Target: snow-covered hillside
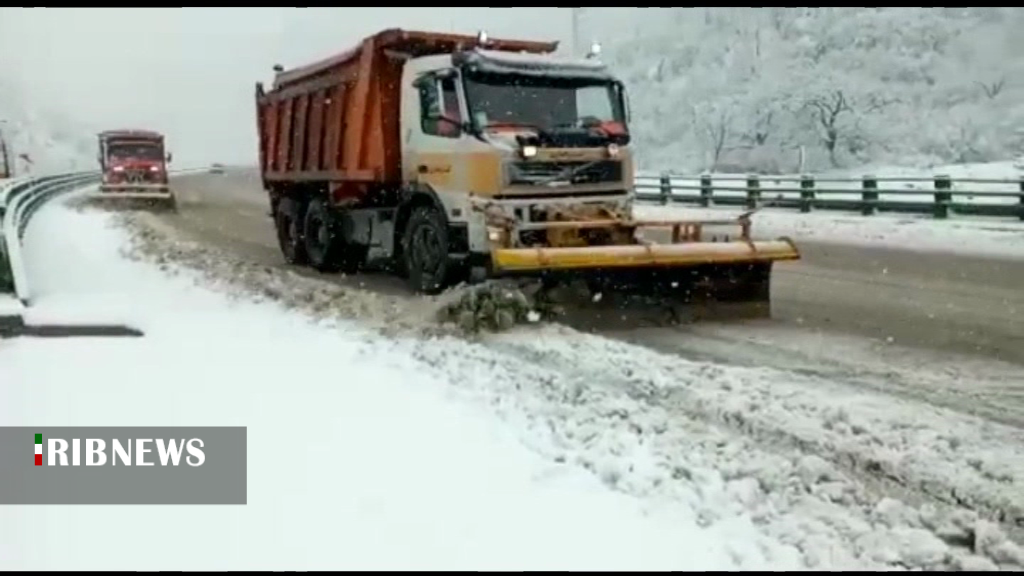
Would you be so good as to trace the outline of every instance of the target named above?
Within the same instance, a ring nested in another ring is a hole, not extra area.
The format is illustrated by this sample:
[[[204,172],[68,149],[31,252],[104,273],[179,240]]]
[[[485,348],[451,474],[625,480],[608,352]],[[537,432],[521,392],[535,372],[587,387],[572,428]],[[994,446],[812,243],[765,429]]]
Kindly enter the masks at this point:
[[[586,8],[581,19],[582,36],[604,40],[604,56],[630,86],[634,125],[643,167],[786,172],[798,170],[803,148],[806,171],[875,163],[919,165],[1007,160],[1024,153],[1024,38],[1019,34],[1024,12],[1013,8],[682,8],[604,9]]]
[[[25,93],[11,81],[0,78],[0,131],[11,148],[14,158],[16,172],[24,173],[28,170],[35,173],[59,172],[92,168],[95,162],[95,153],[88,129],[52,110],[42,110],[33,105]],[[28,165],[21,155],[27,155],[33,164]]]

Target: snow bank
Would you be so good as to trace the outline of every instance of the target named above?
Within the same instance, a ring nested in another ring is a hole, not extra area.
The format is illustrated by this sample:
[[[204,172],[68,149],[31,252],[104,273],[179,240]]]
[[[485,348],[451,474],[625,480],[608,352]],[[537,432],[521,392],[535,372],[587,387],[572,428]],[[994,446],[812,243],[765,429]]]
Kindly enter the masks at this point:
[[[90,570],[330,570],[650,570],[785,569],[797,567],[794,553],[762,537],[750,523],[722,523],[702,529],[684,508],[645,508],[638,500],[608,490],[594,477],[570,465],[547,462],[517,443],[508,431],[467,404],[448,397],[446,377],[413,360],[409,343],[385,342],[352,324],[317,325],[273,306],[240,302],[164,274],[154,267],[115,258],[124,238],[103,216],[47,207],[29,230],[27,251],[39,312],[57,318],[63,309],[136,320],[148,333],[141,339],[13,340],[0,345],[0,382],[4,382],[0,418],[5,425],[245,425],[249,432],[248,506],[240,507],[36,507],[5,510],[2,566],[7,569]]]

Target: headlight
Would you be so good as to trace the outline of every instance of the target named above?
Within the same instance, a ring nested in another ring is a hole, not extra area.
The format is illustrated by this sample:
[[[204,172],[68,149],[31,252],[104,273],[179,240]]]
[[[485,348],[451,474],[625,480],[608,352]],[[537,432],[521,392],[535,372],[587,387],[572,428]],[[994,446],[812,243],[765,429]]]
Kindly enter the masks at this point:
[[[524,158],[531,158],[537,155],[538,151],[537,147],[532,145],[528,145],[522,147],[521,153]]]
[[[114,172],[122,172],[124,171],[124,167],[122,166],[117,166],[113,167],[113,169]]]
[[[612,143],[607,146],[607,150],[609,157],[614,158],[619,155],[620,150],[617,144]]]
[[[151,172],[158,172],[160,171],[160,167],[158,166],[151,166],[150,169]]]
[[[500,228],[494,227],[488,227],[488,241],[496,243],[501,243],[504,241],[506,234],[504,230]]]

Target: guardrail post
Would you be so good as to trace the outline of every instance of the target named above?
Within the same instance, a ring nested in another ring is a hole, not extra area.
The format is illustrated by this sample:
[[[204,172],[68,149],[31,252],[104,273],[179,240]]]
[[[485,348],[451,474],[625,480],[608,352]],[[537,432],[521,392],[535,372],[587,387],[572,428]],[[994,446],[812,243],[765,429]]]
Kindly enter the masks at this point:
[[[1020,220],[1024,221],[1024,176],[1022,176],[1019,183],[1020,192],[1018,198],[1018,202],[1019,206],[1018,211],[1018,215]]]
[[[13,277],[10,273],[10,264],[6,254],[2,248],[0,248],[0,295],[5,294],[15,294],[15,289]]]
[[[934,186],[935,190],[934,195],[933,215],[935,218],[942,219],[948,218],[949,210],[949,204],[952,199],[952,181],[949,175],[936,175],[934,178]]]
[[[660,176],[659,183],[660,201],[663,206],[670,203],[672,192],[670,177],[668,173],[662,173]]]
[[[866,216],[874,214],[876,209],[879,198],[877,177],[867,175],[862,177],[862,200],[861,213]]]
[[[6,251],[5,244],[5,240],[2,233],[3,229],[3,223],[6,210],[6,206],[0,206],[0,295],[5,294],[14,294],[15,290],[13,276],[11,273],[10,263]]]
[[[747,190],[746,205],[748,209],[752,209],[756,208],[761,196],[761,192],[759,179],[757,175],[749,175],[747,178]]]
[[[814,177],[810,175],[802,175],[800,178],[800,211],[803,213],[809,213],[812,208],[813,202],[815,198],[815,190],[814,192],[815,182]]]
[[[713,190],[712,178],[710,174],[704,174],[700,176],[700,205],[703,207],[710,207],[712,202]],[[1024,181],[1022,181],[1022,185],[1024,185]]]

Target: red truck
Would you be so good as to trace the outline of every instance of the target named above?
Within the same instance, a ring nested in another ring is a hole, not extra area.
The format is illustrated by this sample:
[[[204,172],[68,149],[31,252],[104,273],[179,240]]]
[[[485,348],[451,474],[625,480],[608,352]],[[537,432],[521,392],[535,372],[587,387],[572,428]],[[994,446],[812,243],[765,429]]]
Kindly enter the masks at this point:
[[[172,155],[165,151],[164,136],[156,131],[128,129],[103,131],[98,136],[99,151],[98,160],[102,173],[102,180],[98,193],[91,195],[93,199],[105,200],[119,204],[140,202],[147,205],[155,204],[175,208],[175,198],[169,186],[167,164],[171,162]]]
[[[565,60],[554,55],[558,42],[540,42],[391,29],[370,36],[348,52],[288,71],[277,65],[272,89],[255,84],[260,169],[284,260],[320,270],[354,272],[365,267],[388,267],[405,276],[414,291],[431,294],[462,280],[476,281],[497,276],[536,276],[556,282],[583,276],[593,289],[656,285],[683,296],[710,277],[718,281],[727,299],[767,304],[769,274],[773,261],[800,258],[795,246],[787,241],[750,241],[749,222],[645,222],[633,218],[634,171],[625,87],[597,58]],[[701,236],[704,224],[740,227],[734,241],[715,242]],[[637,232],[642,228],[665,228],[666,243],[652,243]]]

